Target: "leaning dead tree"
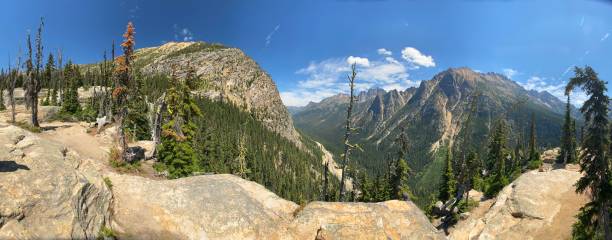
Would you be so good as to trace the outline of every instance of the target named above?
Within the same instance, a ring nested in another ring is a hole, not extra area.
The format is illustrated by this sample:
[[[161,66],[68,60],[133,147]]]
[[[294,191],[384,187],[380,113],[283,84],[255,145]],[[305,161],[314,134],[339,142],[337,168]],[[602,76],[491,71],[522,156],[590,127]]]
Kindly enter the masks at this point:
[[[352,132],[356,130],[351,127],[351,120],[353,104],[355,100],[354,91],[354,82],[357,74],[355,62],[351,66],[352,73],[348,76],[350,92],[349,104],[347,110],[347,114],[345,126],[344,146],[344,150],[342,164],[342,168],[340,186],[340,201],[346,201],[346,185],[345,187],[347,165],[349,160],[350,151],[359,146],[355,145],[352,145],[349,140]]]

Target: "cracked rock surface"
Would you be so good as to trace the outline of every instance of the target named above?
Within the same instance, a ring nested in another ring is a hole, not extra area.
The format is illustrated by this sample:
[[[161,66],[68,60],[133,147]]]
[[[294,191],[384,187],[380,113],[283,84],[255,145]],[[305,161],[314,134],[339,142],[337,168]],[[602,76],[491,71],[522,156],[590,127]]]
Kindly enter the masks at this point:
[[[111,202],[112,195],[95,170],[79,167],[82,160],[75,152],[62,153],[63,147],[57,143],[43,139],[31,133],[16,127],[0,123],[0,239],[92,239],[96,237],[101,227],[110,220],[109,209]]]
[[[498,195],[493,205],[483,217],[475,219],[471,218],[459,223],[455,228],[451,229],[450,239],[479,239],[483,240],[488,239],[569,239],[571,235],[571,226],[575,221],[574,217],[577,213],[579,208],[587,202],[587,196],[575,193],[574,183],[582,176],[578,171],[562,169],[556,169],[551,171],[540,172],[536,170],[525,173],[512,183],[504,188]]]

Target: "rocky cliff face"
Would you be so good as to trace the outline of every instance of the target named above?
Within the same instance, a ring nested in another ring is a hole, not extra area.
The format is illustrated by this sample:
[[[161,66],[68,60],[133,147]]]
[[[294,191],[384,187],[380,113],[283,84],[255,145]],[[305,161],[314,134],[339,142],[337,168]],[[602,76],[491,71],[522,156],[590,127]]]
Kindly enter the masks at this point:
[[[213,45],[201,42],[171,42],[158,47],[141,49],[136,51],[136,65],[140,67],[145,74],[170,74],[174,69],[179,77],[183,77],[190,66],[194,68],[201,81],[198,85],[197,94],[214,99],[230,102],[253,114],[256,119],[261,121],[266,127],[297,144],[302,145],[298,132],[294,129],[292,119],[287,109],[283,104],[275,84],[267,73],[259,67],[257,63],[237,48],[229,48],[218,45]]]

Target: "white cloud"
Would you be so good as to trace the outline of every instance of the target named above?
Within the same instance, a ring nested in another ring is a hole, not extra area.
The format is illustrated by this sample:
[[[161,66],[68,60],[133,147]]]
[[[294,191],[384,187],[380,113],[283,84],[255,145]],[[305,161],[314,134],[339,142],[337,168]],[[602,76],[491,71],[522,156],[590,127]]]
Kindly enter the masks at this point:
[[[418,68],[422,66],[423,67],[435,67],[436,65],[432,56],[428,56],[423,54],[418,50],[416,48],[410,47],[406,47],[401,51],[402,55],[402,58],[412,64],[413,68],[417,69]]]
[[[381,55],[387,56],[391,56],[392,54],[392,52],[384,48],[381,48],[377,50],[377,53]]]
[[[510,79],[514,78],[512,77],[518,74],[518,71],[510,68],[506,68],[502,70],[503,74]]]
[[[606,40],[610,35],[610,33],[608,33],[604,34],[604,35],[601,39],[600,41],[602,42]]]
[[[364,58],[358,57],[350,56],[347,58],[347,62],[349,65],[356,64],[357,66],[368,67],[370,66],[370,63],[368,58]]]
[[[551,84],[547,82],[555,79],[549,79],[537,76],[531,76],[526,83],[517,82],[527,90],[534,90],[539,92],[546,91],[556,97],[562,101],[566,101],[565,91],[566,83]],[[580,90],[576,88],[571,94],[571,101],[574,106],[581,106],[587,98],[586,94]]]
[[[280,24],[276,26],[273,31],[269,33],[266,37],[265,42],[265,46],[268,47],[271,43],[273,35],[279,30],[280,26]]]
[[[285,105],[292,106],[303,106],[311,102],[318,102],[323,99],[339,93],[347,93],[349,88],[346,77],[351,71],[350,66],[352,63],[356,63],[358,72],[355,87],[356,92],[366,90],[375,87],[380,87],[386,90],[390,90],[394,89],[403,90],[412,86],[417,86],[420,82],[410,80],[408,70],[409,68],[406,63],[402,63],[391,57],[381,57],[380,59],[372,60],[360,57],[351,56],[343,58],[334,58],[328,59],[318,62],[312,62],[307,66],[295,72],[297,74],[306,76],[305,80],[299,81],[296,87],[292,90],[281,92],[281,97]]]

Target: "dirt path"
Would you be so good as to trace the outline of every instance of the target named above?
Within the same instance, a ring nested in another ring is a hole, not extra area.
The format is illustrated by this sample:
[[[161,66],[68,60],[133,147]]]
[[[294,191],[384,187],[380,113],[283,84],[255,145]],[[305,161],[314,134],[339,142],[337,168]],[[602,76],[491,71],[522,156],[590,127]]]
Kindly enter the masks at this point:
[[[68,148],[78,152],[81,156],[101,161],[106,161],[108,158],[110,143],[105,142],[91,134],[87,133],[87,129],[78,123],[56,122],[49,123],[44,123],[40,125],[45,130],[39,135],[43,138],[61,143]]]

